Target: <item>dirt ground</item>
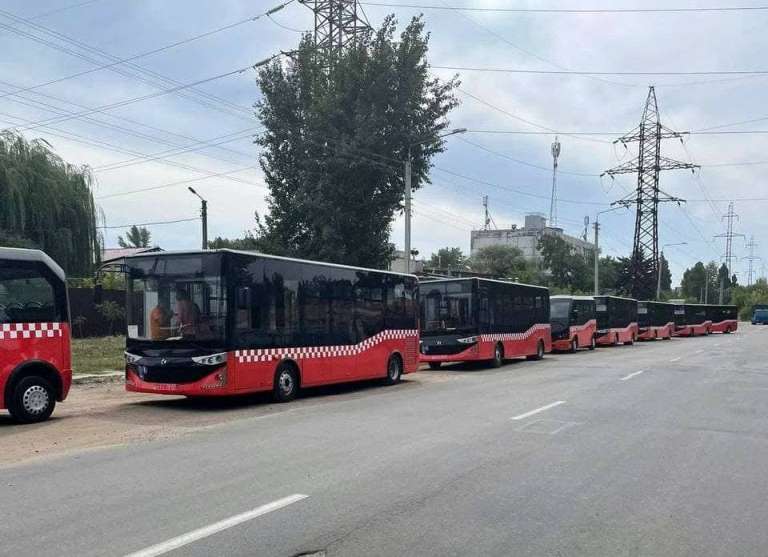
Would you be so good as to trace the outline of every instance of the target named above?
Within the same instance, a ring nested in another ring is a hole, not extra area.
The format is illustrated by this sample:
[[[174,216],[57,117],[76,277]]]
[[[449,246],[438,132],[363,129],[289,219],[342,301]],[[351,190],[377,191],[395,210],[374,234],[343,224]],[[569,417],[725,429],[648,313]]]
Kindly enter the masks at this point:
[[[267,393],[222,399],[191,400],[184,397],[127,393],[121,381],[81,385],[74,385],[67,400],[58,404],[51,419],[41,424],[19,425],[13,422],[5,411],[0,411],[0,468],[35,459],[42,459],[85,450],[176,438],[209,427],[245,418],[261,417],[304,409],[308,406],[330,404],[339,398],[361,397],[371,395],[381,386],[375,382],[370,382],[324,387],[304,392],[299,399],[288,404],[274,404]],[[429,374],[421,373],[407,376],[399,388],[417,387]]]

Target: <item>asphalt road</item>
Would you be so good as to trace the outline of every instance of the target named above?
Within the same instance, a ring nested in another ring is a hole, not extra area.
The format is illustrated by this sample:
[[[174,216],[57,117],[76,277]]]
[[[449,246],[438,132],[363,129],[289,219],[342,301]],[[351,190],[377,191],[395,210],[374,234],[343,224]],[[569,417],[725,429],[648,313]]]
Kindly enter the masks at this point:
[[[420,372],[395,387],[362,386],[325,390],[288,405],[254,405],[253,412],[177,439],[82,452],[0,470],[0,555],[123,556],[155,546],[141,555],[206,556],[210,555],[285,556],[316,552],[342,556],[415,555],[754,556],[768,555],[768,329],[745,325],[738,334],[654,342],[574,354],[553,355],[540,362],[512,362],[499,369],[455,366],[445,370]]]

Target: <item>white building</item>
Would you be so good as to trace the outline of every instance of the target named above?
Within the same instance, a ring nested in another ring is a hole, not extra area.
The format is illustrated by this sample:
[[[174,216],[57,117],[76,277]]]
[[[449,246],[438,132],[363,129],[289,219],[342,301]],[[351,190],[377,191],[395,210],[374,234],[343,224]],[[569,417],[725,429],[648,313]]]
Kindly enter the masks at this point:
[[[511,246],[520,249],[526,259],[537,263],[541,261],[542,257],[538,247],[540,239],[544,236],[557,236],[561,238],[577,252],[586,255],[594,251],[594,244],[564,233],[563,229],[555,227],[547,227],[545,216],[538,214],[530,214],[525,216],[525,225],[521,228],[514,225],[510,228],[504,229],[482,230],[472,230],[471,235],[471,256],[474,257],[480,249],[490,246],[498,245]]]

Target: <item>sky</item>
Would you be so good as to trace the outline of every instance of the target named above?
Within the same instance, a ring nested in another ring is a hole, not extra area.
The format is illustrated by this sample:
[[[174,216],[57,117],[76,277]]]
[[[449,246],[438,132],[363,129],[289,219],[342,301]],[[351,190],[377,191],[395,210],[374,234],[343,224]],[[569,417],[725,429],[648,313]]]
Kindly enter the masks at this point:
[[[446,151],[435,158],[430,182],[414,194],[413,247],[426,256],[445,246],[457,246],[469,253],[470,231],[483,225],[483,197],[487,195],[493,222],[500,228],[522,223],[526,212],[549,213],[552,176],[550,146],[556,134],[560,140],[558,224],[569,234],[583,235],[585,216],[593,223],[597,213],[634,190],[637,176],[599,177],[602,172],[636,157],[638,145],[612,142],[639,124],[650,84],[655,86],[663,125],[694,134],[664,141],[662,155],[702,168],[663,172],[659,187],[670,195],[688,200],[684,205],[663,204],[660,211],[659,245],[673,244],[664,249],[677,284],[685,269],[699,260],[721,262],[725,249],[723,216],[731,199],[737,214],[734,269],[742,283],[747,283],[747,241],[754,236],[754,255],[768,257],[768,189],[763,176],[768,166],[768,133],[740,133],[768,130],[768,109],[765,105],[768,74],[678,75],[682,72],[766,71],[763,54],[768,47],[768,10],[632,12],[616,13],[583,10],[649,8],[689,8],[704,5],[690,0],[533,2],[492,0],[372,0],[361,4],[369,22],[376,28],[387,14],[395,13],[401,26],[421,12],[431,35],[429,59],[434,75],[444,78],[460,75],[459,107],[450,114],[451,126],[470,130],[447,139]],[[148,223],[154,242],[166,249],[197,248],[200,244],[199,200],[186,189],[190,185],[209,202],[209,237],[239,237],[254,226],[254,212],[265,213],[267,192],[252,136],[261,128],[251,108],[260,97],[253,70],[238,71],[294,46],[314,21],[309,8],[295,1],[270,17],[256,17],[283,2],[279,0],[34,0],[1,0],[0,17],[0,126],[47,141],[65,161],[92,168],[107,248],[115,246],[126,225]],[[602,251],[610,256],[630,255],[635,211],[622,209],[600,215]],[[392,242],[403,248],[403,219],[399,214],[392,225]],[[577,12],[502,12],[493,8],[573,9]],[[745,0],[736,4],[715,0],[706,6],[762,6]],[[605,72],[612,74],[524,73],[518,71]],[[755,276],[765,276],[764,260],[754,260]],[[656,75],[612,75],[617,72],[652,73]],[[492,10],[451,10],[444,7],[482,8]],[[191,41],[186,40],[222,28],[228,28]],[[201,82],[193,89],[178,86]]]

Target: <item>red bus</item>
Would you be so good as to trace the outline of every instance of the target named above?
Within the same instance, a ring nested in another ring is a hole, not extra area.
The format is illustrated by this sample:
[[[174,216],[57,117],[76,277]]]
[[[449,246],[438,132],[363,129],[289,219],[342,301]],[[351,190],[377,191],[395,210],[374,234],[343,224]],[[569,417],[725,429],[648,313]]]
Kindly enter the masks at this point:
[[[675,316],[674,312],[675,306],[669,303],[652,301],[638,301],[638,322],[639,330],[638,339],[643,340],[659,339],[670,340],[675,330]]]
[[[633,344],[638,336],[638,310],[637,300],[612,296],[595,296],[597,321],[597,345],[604,345]]]
[[[706,316],[708,320],[712,322],[710,328],[710,332],[724,333],[728,334],[736,331],[738,327],[738,307],[729,305],[708,305],[706,308]]]
[[[292,400],[302,387],[380,378],[390,385],[399,382],[401,375],[418,369],[418,282],[415,276],[231,250],[206,251],[153,253],[126,257],[127,295],[126,387],[128,391],[196,396],[219,396],[268,391],[280,402]]]
[[[50,417],[57,401],[63,401],[69,392],[72,378],[68,298],[64,271],[42,251],[24,249],[0,248],[0,393],[0,408],[6,408],[15,420],[24,423],[40,422]]]
[[[596,345],[595,334],[597,330],[596,307],[595,301],[593,297],[557,295],[550,297],[550,319],[553,350],[575,352],[580,348],[587,348],[594,351]]]
[[[686,336],[691,337],[709,334],[712,323],[707,317],[707,312],[706,305],[702,304],[675,304],[675,320],[676,328],[674,336]]]
[[[445,362],[452,362],[481,360],[490,361],[495,368],[501,366],[505,358],[524,357],[531,359],[541,359],[545,352],[551,351],[551,339],[549,319],[549,292],[547,288],[502,281],[479,278],[453,278],[424,281],[420,282],[421,324],[420,358],[433,369],[437,369]]]

